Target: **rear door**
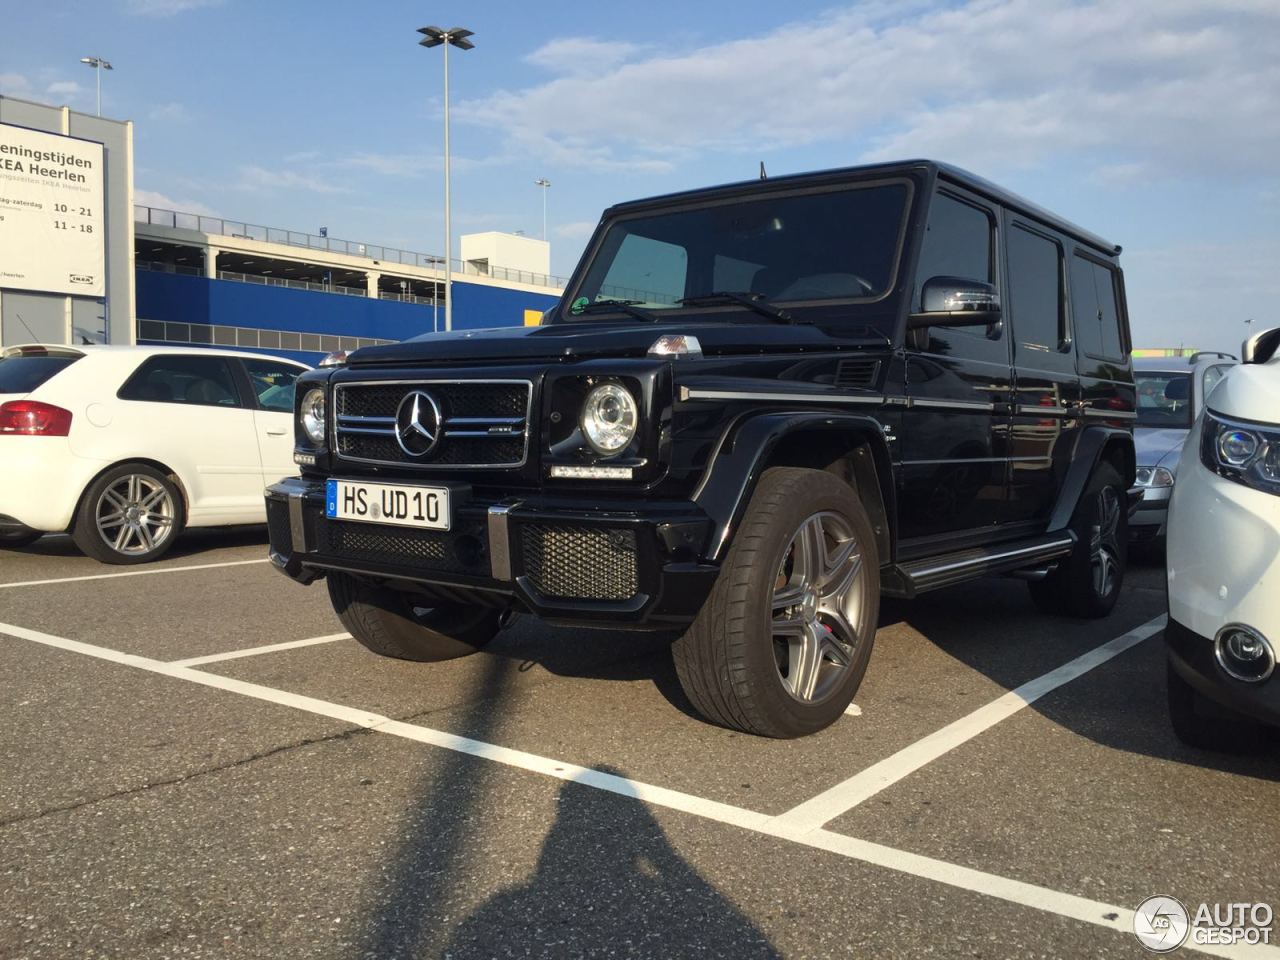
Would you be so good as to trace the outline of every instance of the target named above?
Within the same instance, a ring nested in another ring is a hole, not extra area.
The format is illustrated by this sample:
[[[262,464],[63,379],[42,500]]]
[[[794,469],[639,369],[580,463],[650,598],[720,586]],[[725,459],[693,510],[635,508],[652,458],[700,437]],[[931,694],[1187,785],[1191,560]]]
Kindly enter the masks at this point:
[[[1069,273],[1070,314],[1081,388],[1085,428],[1097,423],[1131,429],[1137,417],[1122,280],[1118,268],[1110,261],[1088,248],[1078,246],[1071,257]]]
[[[1067,470],[1082,421],[1079,403],[1081,397],[1066,307],[1066,248],[1061,237],[1045,226],[1006,211],[1006,317],[1014,347],[1015,398],[1010,436],[1009,465],[1009,520],[1047,520]]]
[[[262,479],[265,486],[297,473],[293,461],[294,442],[293,429],[294,396],[296,380],[308,368],[288,362],[264,357],[260,359],[243,358],[241,362],[254,403],[253,418],[262,467]]]
[[[1008,403],[1012,388],[1008,339],[1001,323],[990,327],[933,327],[911,334],[905,352],[906,393],[910,403],[903,417],[903,457],[899,494],[899,520],[904,556],[943,549],[939,541],[962,539],[969,533],[985,538],[1004,519],[1008,446]],[[999,284],[998,211],[990,202],[946,185],[932,199],[927,230],[916,271],[912,309],[919,310],[922,285],[933,276],[961,277]]]

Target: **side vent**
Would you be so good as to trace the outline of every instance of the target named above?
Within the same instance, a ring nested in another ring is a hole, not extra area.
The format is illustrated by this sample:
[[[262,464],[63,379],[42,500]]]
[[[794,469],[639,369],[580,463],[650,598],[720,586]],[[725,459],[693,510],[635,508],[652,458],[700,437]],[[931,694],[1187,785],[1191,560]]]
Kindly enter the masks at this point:
[[[834,383],[837,388],[869,387],[873,385],[877,378],[881,360],[864,358],[848,358],[839,361]]]

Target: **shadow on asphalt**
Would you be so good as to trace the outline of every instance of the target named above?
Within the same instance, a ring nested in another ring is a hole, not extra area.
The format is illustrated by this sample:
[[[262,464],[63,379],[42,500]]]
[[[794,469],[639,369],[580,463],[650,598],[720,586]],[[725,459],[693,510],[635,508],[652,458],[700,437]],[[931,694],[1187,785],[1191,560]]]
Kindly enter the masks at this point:
[[[417,791],[418,807],[406,814],[406,826],[383,871],[383,880],[367,899],[361,956],[380,958],[442,956],[452,958],[606,955],[780,957],[762,932],[675,851],[646,807],[576,783],[566,783],[559,792],[556,817],[543,843],[534,871],[521,883],[497,893],[463,918],[456,920],[459,900],[466,902],[469,882],[493,875],[494,850],[486,846],[494,834],[492,790],[502,775],[500,765],[448,751]],[[501,742],[504,713],[501,707],[519,665],[514,659],[488,656],[460,734],[487,742]]]
[[[183,532],[163,559],[171,559],[187,557],[196,558],[210,551],[249,546],[261,546],[263,558],[267,555],[268,536],[265,524],[230,527],[194,528]],[[9,552],[54,558],[84,556],[69,535],[47,535],[31,545],[15,551],[7,551],[0,547],[0,557]],[[105,573],[117,568],[108,564],[94,564]]]

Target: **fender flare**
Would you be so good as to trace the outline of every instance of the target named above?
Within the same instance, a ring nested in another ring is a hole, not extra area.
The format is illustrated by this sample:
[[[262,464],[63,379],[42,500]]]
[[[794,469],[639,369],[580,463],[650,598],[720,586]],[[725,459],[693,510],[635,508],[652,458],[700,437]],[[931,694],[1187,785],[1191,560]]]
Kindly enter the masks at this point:
[[[860,481],[875,480],[883,511],[884,522],[879,536],[890,549],[895,541],[896,514],[890,455],[881,422],[871,416],[815,411],[794,411],[749,415],[730,426],[713,452],[693,499],[712,520],[712,528],[705,557],[713,563],[723,559],[732,533],[740,521],[775,448],[786,437],[801,431],[854,433],[864,441],[871,452],[870,463],[855,464],[855,475]],[[888,562],[890,552],[882,549],[882,562]]]
[[[1121,477],[1129,487],[1133,485],[1136,456],[1131,432],[1120,428],[1101,426],[1089,426],[1084,429],[1072,452],[1072,457],[1061,489],[1050,515],[1047,532],[1054,532],[1066,529],[1083,495],[1093,471],[1109,447],[1119,444],[1127,450],[1128,464]]]

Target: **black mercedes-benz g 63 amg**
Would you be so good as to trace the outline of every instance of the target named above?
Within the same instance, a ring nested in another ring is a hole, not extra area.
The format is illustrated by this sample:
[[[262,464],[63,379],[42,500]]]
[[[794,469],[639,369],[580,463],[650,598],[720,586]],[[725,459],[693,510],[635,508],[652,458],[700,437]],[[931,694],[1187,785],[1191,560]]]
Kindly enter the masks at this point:
[[[606,212],[562,298],[540,327],[458,331],[358,350],[342,368],[313,371],[297,382],[296,458],[302,473],[267,490],[271,560],[300,584],[324,577],[339,618],[356,639],[379,654],[417,660],[441,660],[473,651],[495,636],[508,610],[558,624],[673,630],[677,672],[692,704],[712,721],[757,734],[789,738],[821,730],[846,710],[868,666],[882,593],[902,597],[992,574],[1019,574],[1045,612],[1104,617],[1115,603],[1125,571],[1128,511],[1134,496],[1134,389],[1119,248],[972,174],[932,161],[910,161],[747,182],[619,205]]]

